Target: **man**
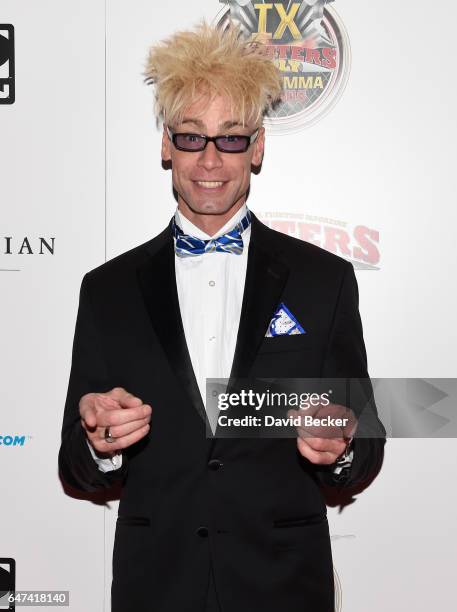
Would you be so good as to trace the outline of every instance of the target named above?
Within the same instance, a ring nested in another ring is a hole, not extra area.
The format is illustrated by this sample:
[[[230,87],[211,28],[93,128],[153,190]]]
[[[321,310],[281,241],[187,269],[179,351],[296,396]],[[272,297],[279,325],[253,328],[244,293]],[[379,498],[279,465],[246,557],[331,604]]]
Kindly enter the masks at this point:
[[[333,578],[329,535],[321,483],[347,487],[369,481],[380,467],[384,439],[357,438],[348,446],[357,424],[354,413],[342,406],[331,405],[332,415],[350,415],[350,426],[333,437],[310,437],[300,428],[297,439],[206,439],[205,378],[273,377],[277,378],[368,377],[357,299],[357,286],[351,264],[316,247],[266,228],[246,207],[251,171],[261,167],[266,141],[261,117],[282,93],[279,72],[258,46],[241,40],[235,27],[223,33],[204,24],[189,32],[181,32],[151,50],[146,75],[156,86],[157,113],[163,117],[162,161],[172,167],[172,180],[179,206],[170,224],[159,236],[87,273],[82,281],[59,458],[62,479],[87,492],[121,482],[122,488],[113,555],[112,612],[260,611],[329,612],[333,609]],[[269,333],[280,304],[288,310],[298,332],[306,325],[306,333]]]

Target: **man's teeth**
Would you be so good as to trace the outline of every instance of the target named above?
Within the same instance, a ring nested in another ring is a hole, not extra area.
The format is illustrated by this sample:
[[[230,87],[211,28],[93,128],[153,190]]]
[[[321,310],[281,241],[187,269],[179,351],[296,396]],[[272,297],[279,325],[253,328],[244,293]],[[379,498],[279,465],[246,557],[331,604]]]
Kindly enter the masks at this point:
[[[215,188],[219,187],[223,185],[223,182],[221,181],[197,181],[197,184],[206,188]]]

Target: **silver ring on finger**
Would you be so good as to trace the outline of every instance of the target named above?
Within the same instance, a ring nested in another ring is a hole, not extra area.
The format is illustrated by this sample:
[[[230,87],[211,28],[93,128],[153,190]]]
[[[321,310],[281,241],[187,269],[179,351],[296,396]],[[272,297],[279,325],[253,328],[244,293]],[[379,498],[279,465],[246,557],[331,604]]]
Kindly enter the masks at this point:
[[[108,427],[105,428],[104,434],[104,438],[107,443],[113,443],[115,440],[116,439],[112,436],[109,425]]]

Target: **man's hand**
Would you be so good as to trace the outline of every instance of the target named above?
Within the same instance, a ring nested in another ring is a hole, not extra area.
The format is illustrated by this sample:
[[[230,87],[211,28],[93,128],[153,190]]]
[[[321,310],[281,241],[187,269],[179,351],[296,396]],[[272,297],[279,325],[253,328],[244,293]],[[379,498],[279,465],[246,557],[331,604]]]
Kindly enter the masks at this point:
[[[297,427],[297,446],[300,454],[314,464],[331,465],[343,454],[349,441],[353,436],[357,427],[357,420],[351,409],[337,404],[330,404],[326,406],[311,407],[305,410],[288,410],[288,416],[301,417],[302,425]],[[305,424],[304,417],[308,416],[319,420],[309,425]],[[332,424],[332,419],[341,419],[341,423]]]
[[[121,387],[117,387],[106,393],[88,393],[81,398],[79,405],[82,426],[86,432],[88,440],[100,457],[111,457],[114,451],[128,447],[137,442],[147,434],[150,428],[149,424],[152,410],[151,406],[144,404],[140,398],[134,396]],[[114,441],[109,443],[105,439],[105,430],[108,426]]]

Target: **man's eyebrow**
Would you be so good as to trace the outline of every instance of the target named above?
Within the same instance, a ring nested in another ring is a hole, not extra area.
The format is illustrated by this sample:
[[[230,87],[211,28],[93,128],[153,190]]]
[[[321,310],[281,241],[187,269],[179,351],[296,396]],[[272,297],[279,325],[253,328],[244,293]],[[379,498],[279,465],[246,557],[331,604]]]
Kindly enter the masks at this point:
[[[227,129],[238,126],[241,127],[247,127],[242,125],[242,123],[236,120],[227,120],[219,124],[219,129]],[[186,123],[192,123],[196,125],[199,129],[204,130],[206,129],[206,126],[200,119],[187,117],[183,119],[181,123],[182,125]]]

